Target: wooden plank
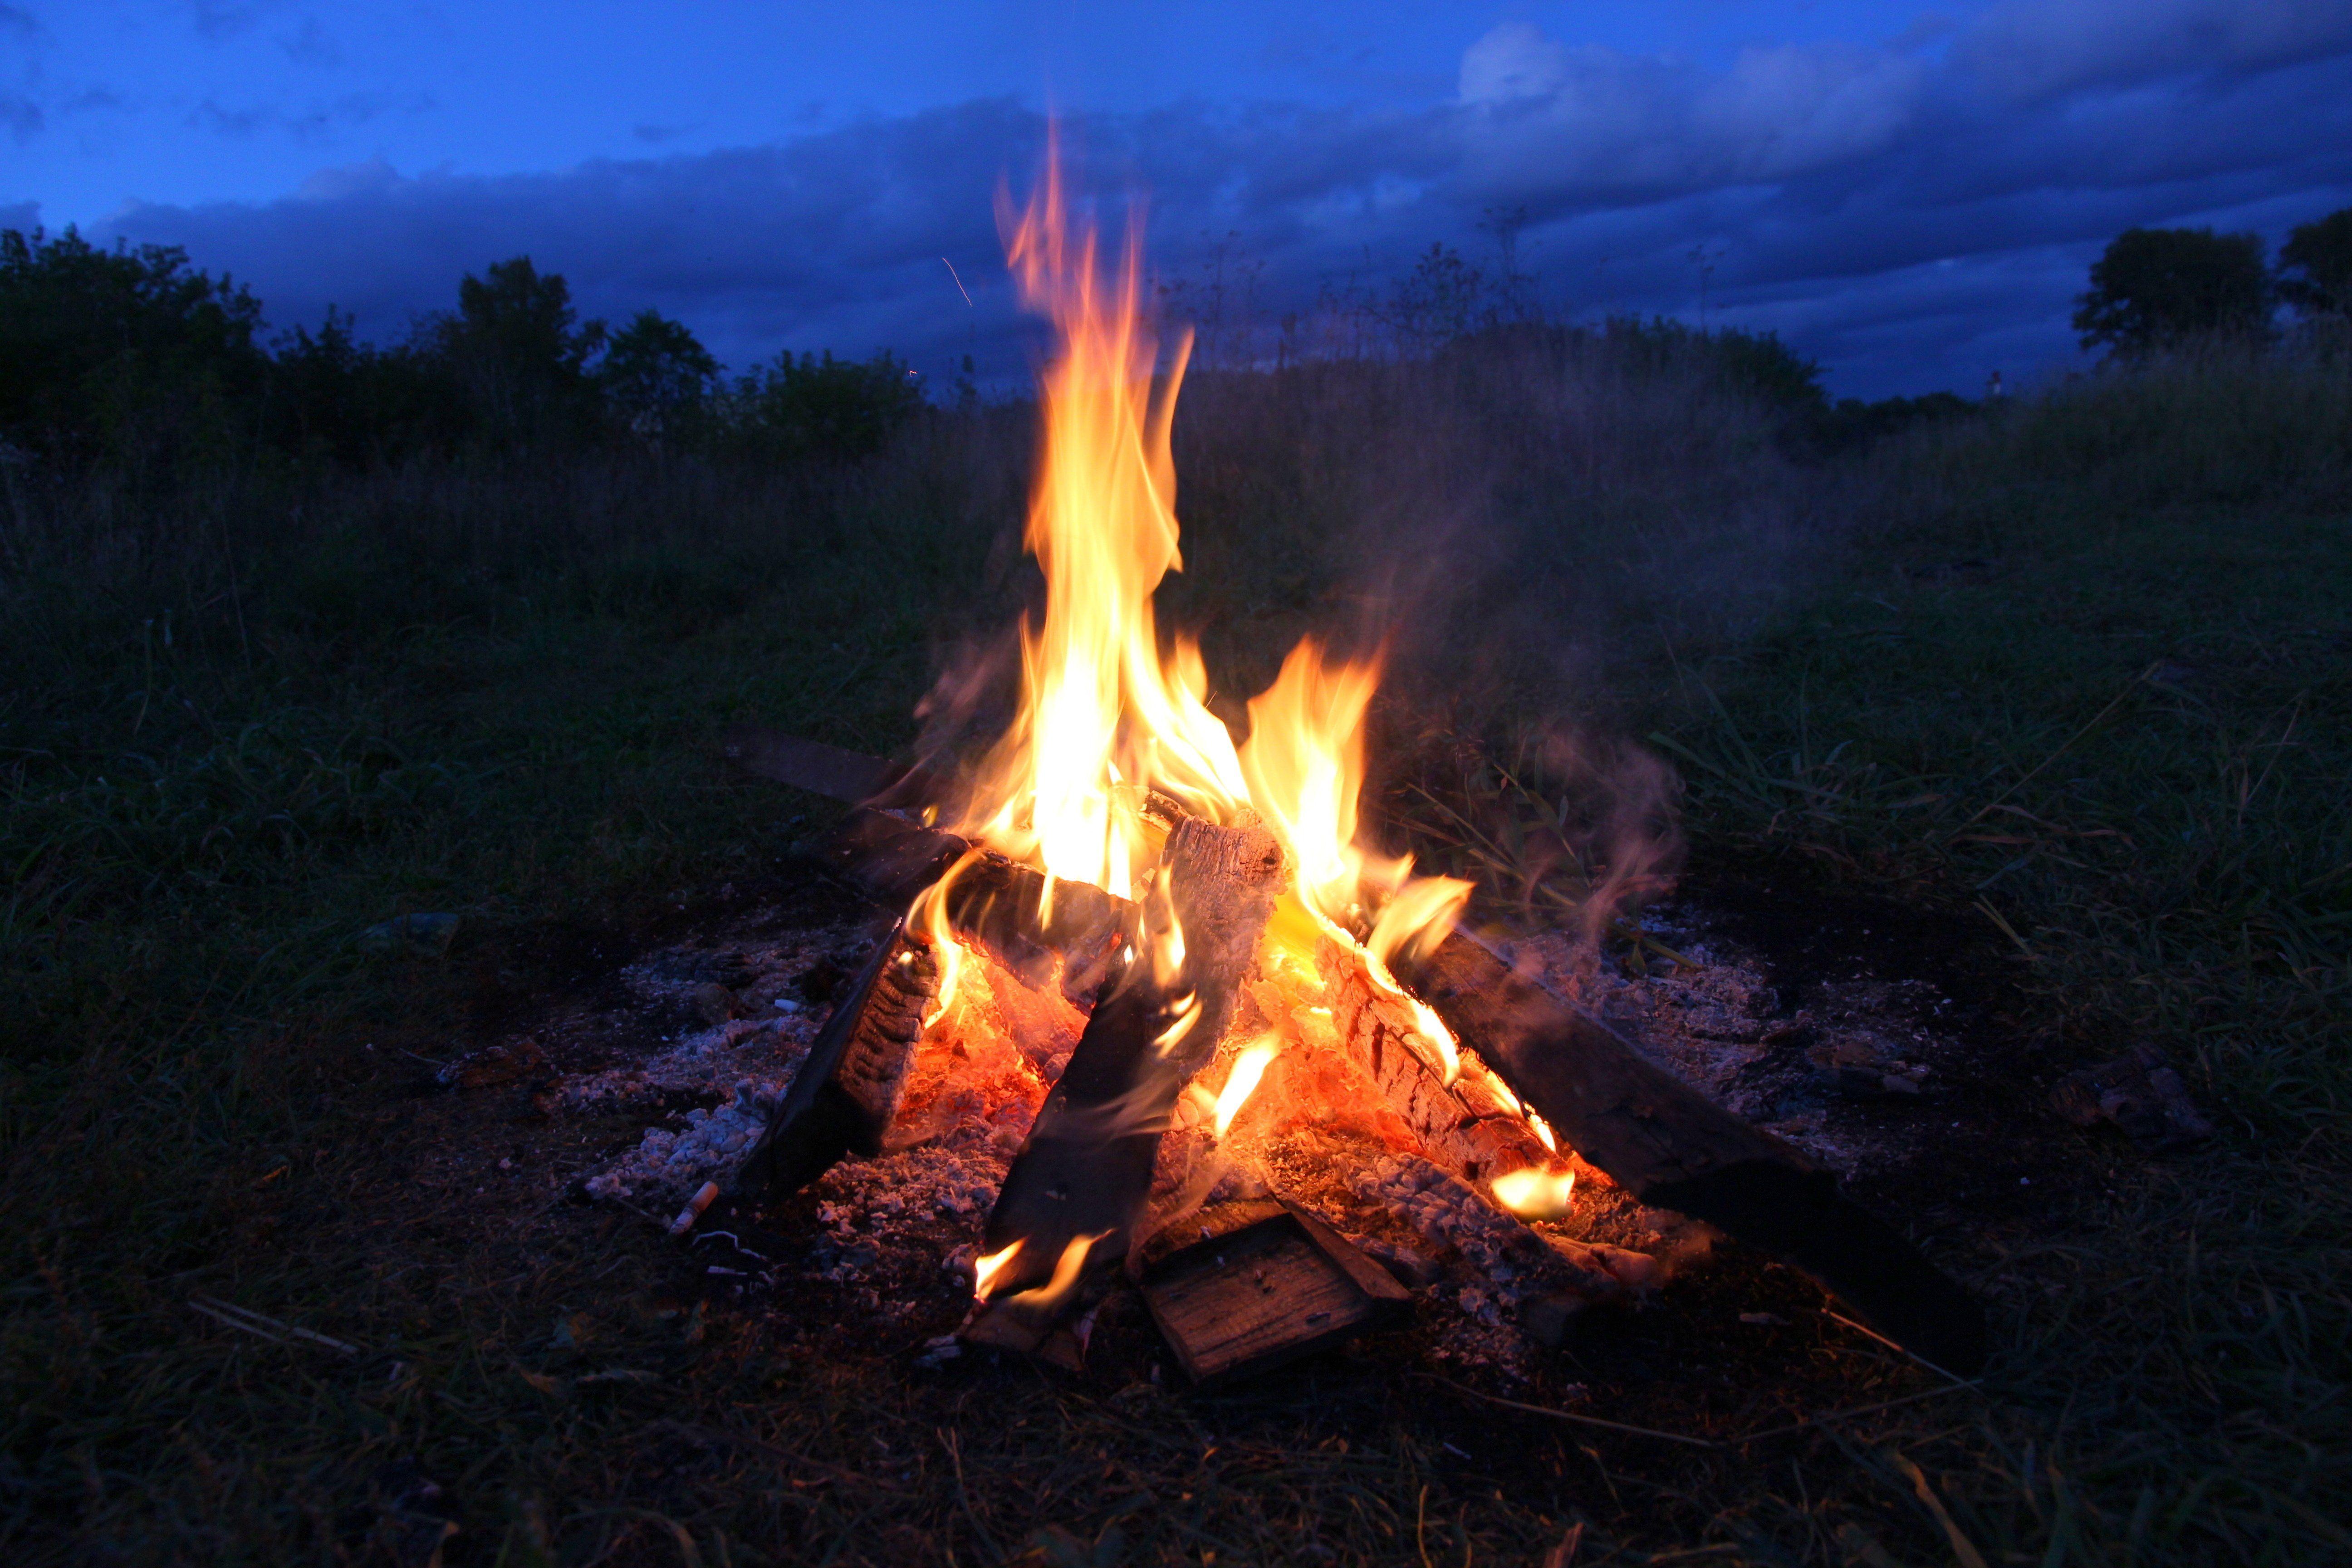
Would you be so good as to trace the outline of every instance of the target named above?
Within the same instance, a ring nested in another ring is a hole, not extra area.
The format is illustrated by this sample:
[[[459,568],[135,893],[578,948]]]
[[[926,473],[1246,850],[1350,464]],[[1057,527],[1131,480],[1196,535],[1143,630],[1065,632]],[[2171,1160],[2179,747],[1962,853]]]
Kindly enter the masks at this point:
[[[1148,1310],[1190,1379],[1205,1384],[1253,1374],[1340,1342],[1355,1334],[1395,1321],[1404,1313],[1410,1293],[1318,1219],[1289,1206],[1244,1227],[1182,1247],[1149,1270],[1141,1286]]]
[[[1093,1010],[1083,1036],[1011,1167],[985,1229],[982,1251],[990,1256],[1020,1247],[993,1281],[992,1296],[1024,1291],[1047,1280],[1066,1250],[1081,1237],[1090,1238],[1089,1269],[1102,1269],[1124,1258],[1149,1195],[1157,1149],[1176,1097],[1215,1051],[1286,875],[1286,859],[1278,841],[1261,826],[1223,826],[1186,818],[1171,833],[1124,961]],[[1152,953],[1171,927],[1181,931],[1181,956],[1172,973],[1160,973]]]
[[[1982,1308],[1894,1228],[1838,1193],[1835,1175],[1650,1062],[1607,1022],[1539,985],[1467,933],[1455,932],[1424,961],[1401,967],[1402,979],[1579,1154],[1651,1205],[1688,1215],[1796,1266],[1853,1307],[1874,1328],[1937,1366],[1965,1376],[1980,1370],[1988,1351]]]

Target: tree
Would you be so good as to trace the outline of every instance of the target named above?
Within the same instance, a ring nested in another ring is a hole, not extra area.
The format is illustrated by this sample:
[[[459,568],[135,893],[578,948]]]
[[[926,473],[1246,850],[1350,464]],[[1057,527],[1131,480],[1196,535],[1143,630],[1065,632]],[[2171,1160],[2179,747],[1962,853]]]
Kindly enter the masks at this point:
[[[677,437],[702,409],[720,368],[688,327],[648,308],[611,337],[595,376],[613,409],[633,429],[653,440]]]
[[[2127,355],[2159,349],[2201,336],[2232,335],[2259,336],[2267,331],[2273,297],[2262,239],[2255,234],[2220,235],[2209,228],[2149,229],[2134,227],[2113,239],[2090,271],[2090,289],[2079,298],[2072,321],[2085,348],[2105,345]]]
[[[863,363],[785,351],[773,362],[739,378],[728,399],[730,433],[740,445],[763,456],[784,458],[855,459],[876,452],[925,405],[919,384],[906,364],[886,351]]]
[[[607,336],[601,321],[577,324],[567,282],[560,274],[540,274],[527,256],[488,266],[482,278],[467,275],[460,282],[458,312],[428,323],[427,344],[441,354],[465,391],[482,433],[498,445],[533,445],[561,437],[583,435],[595,412],[594,388],[588,373],[588,363]]]
[[[2352,315],[2352,206],[2294,228],[2279,253],[2278,293],[2305,316]]]
[[[247,289],[189,268],[184,251],[165,246],[94,247],[71,227],[52,239],[40,230],[0,232],[0,431],[11,441],[58,459],[150,463],[218,446],[240,432],[242,410],[265,383],[268,360],[256,342],[261,306]]]

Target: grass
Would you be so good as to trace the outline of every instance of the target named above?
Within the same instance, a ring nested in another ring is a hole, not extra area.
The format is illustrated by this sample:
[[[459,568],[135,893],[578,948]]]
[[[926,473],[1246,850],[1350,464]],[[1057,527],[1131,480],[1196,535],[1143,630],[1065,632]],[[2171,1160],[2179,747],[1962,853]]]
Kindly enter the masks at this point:
[[[159,500],[16,486],[0,594],[0,945],[1,1281],[0,1546],[11,1562],[399,1562],[399,1496],[430,1475],[463,1510],[447,1563],[1537,1561],[1581,1521],[1581,1562],[2308,1563],[2349,1552],[2347,941],[2352,912],[2351,395],[2338,369],[2272,362],[2156,366],[1817,468],[1780,458],[1746,413],[1657,384],[1618,397],[1603,366],[1417,380],[1406,366],[1203,386],[1182,444],[1191,574],[1168,595],[1244,689],[1298,631],[1377,602],[1412,613],[1387,724],[1460,821],[1484,824],[1493,880],[1591,868],[1529,859],[1533,824],[1599,823],[1538,721],[1643,737],[1679,768],[1694,868],[1894,894],[1973,929],[2053,1072],[2142,1037],[2163,1044],[2225,1129],[2216,1146],[2158,1162],[2086,1142],[2090,1196],[2061,1211],[1982,1227],[1950,1261],[1990,1298],[2005,1349],[1986,1387],[1738,1450],[1699,1452],[1500,1416],[1368,1355],[1213,1398],[1008,1374],[932,1379],[678,1302],[665,1244],[593,1215],[481,1205],[446,1173],[446,1110],[401,1095],[412,1069],[608,949],[692,920],[718,882],[768,886],[808,804],[729,780],[710,742],[739,718],[877,750],[904,742],[938,642],[1007,621],[1023,591],[1003,533],[1019,516],[1019,411],[933,430],[867,471],[795,478],[612,462],[508,477],[425,469],[334,485],[257,477]],[[462,914],[447,963],[372,955],[352,936],[396,912]],[[1840,1406],[1927,1386],[1859,1341],[1820,1347]],[[358,1356],[226,1330],[185,1303],[217,1297],[359,1346]],[[1418,507],[1460,548],[1399,552]]]

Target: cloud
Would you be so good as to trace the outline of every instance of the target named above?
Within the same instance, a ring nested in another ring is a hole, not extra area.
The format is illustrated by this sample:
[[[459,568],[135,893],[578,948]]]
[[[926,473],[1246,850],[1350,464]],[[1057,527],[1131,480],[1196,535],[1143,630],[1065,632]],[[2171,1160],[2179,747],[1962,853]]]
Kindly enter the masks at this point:
[[[41,106],[29,98],[0,89],[0,126],[5,126],[14,140],[20,143],[29,142],[45,127],[46,116]]]
[[[1460,78],[1465,166],[1471,178],[1496,195],[1571,193],[1592,199],[1651,196],[1711,185],[1780,179],[1883,151],[1911,128],[1921,111],[1929,73],[1923,60],[1896,51],[1844,44],[1748,47],[1724,71],[1660,58],[1632,57],[1597,45],[1570,48],[1525,24],[1506,24],[1475,43],[1465,54]]]
[[[2175,74],[2262,70],[2328,58],[2352,49],[2352,8],[2321,0],[2075,0],[2060,5],[2046,0],[2001,0],[1962,33],[1955,50],[1957,60],[2011,98],[2030,100],[2088,87],[2124,85]]]
[[[188,0],[187,9],[197,34],[208,41],[217,43],[229,41],[251,31],[257,25],[263,14],[277,7],[278,0]]]
[[[1857,394],[1980,384],[1990,356],[2011,374],[2072,358],[2066,303],[2104,239],[2129,225],[2210,222],[2278,229],[2352,200],[2352,52],[2278,9],[2231,21],[2197,63],[2107,0],[2084,0],[2060,25],[2037,12],[1999,10],[1887,44],[1820,43],[1749,47],[1718,67],[1565,43],[1521,23],[1494,29],[1465,51],[1453,97],[1406,109],[1182,102],[1139,113],[1085,115],[1066,126],[1076,187],[1099,192],[1114,225],[1127,192],[1150,192],[1152,262],[1168,278],[1196,271],[1220,246],[1264,263],[1261,310],[1302,309],[1332,279],[1391,277],[1435,239],[1479,253],[1481,216],[1502,205],[1525,214],[1519,250],[1555,309],[1688,311],[1696,302],[1695,246],[1717,258],[1707,287],[1719,319],[1780,330]],[[1002,177],[1025,183],[1043,150],[1043,121],[1014,101],[992,100],[849,121],[772,145],[588,163],[566,171],[503,176],[399,172],[379,161],[325,170],[279,202],[126,208],[110,232],[185,246],[199,263],[251,279],[279,322],[316,320],[331,300],[380,333],[453,300],[458,274],[521,252],[570,278],[585,310],[620,318],[649,304],[687,321],[737,367],[782,349],[897,350],[935,372],[969,351],[1003,375],[1019,372],[1037,338],[1006,288],[992,200]],[[945,254],[972,293],[968,306],[939,263]],[[2185,18],[2191,0],[2149,0]]]

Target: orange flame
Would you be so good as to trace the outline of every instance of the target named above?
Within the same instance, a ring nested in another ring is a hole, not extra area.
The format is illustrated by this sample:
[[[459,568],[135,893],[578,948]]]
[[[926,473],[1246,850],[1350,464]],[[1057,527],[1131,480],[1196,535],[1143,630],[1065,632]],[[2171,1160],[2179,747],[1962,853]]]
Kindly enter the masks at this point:
[[[1213,1113],[1214,1137],[1222,1140],[1258,1087],[1267,1068],[1279,1051],[1279,1042],[1267,1035],[1244,1049],[1237,1057],[1223,1087],[1216,1098]]]
[[[1162,649],[1150,597],[1166,573],[1181,568],[1170,434],[1190,343],[1180,338],[1155,388],[1160,347],[1143,319],[1139,222],[1132,222],[1115,268],[1105,269],[1092,227],[1069,223],[1056,149],[1050,148],[1045,180],[1024,212],[1005,211],[1010,260],[1026,301],[1055,320],[1061,349],[1041,377],[1041,462],[1024,540],[1046,578],[1045,612],[1023,630],[1023,699],[1013,721],[982,763],[960,828],[1000,851],[1039,866],[1052,883],[1075,879],[1132,898],[1157,842],[1143,805],[1153,790],[1210,821],[1233,822],[1255,811],[1295,855],[1300,900],[1343,931],[1370,928],[1382,955],[1430,932],[1442,937],[1467,893],[1467,884],[1410,878],[1411,865],[1357,847],[1357,802],[1362,781],[1362,721],[1378,679],[1377,661],[1330,661],[1311,640],[1295,648],[1274,686],[1251,703],[1252,738],[1242,749],[1205,704],[1208,678],[1196,641],[1178,635]],[[1366,903],[1385,903],[1373,921]]]

